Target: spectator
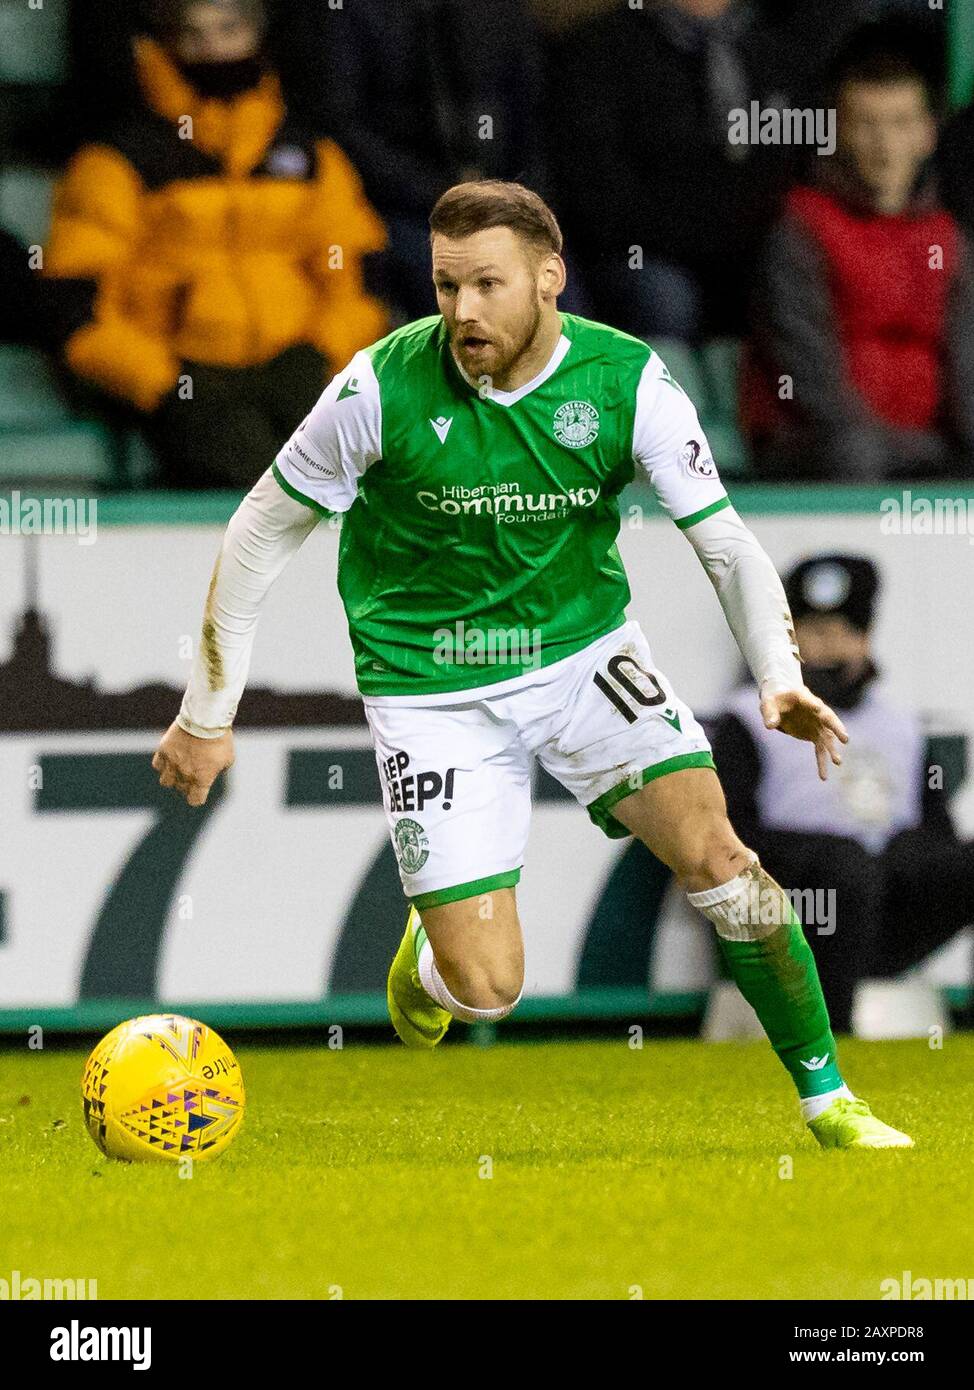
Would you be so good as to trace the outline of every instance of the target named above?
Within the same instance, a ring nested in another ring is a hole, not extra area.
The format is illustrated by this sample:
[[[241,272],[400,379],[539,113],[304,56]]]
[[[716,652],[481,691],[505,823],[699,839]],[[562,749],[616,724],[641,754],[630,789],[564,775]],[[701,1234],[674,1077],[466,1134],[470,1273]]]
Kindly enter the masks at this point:
[[[145,102],[107,137],[78,151],[57,193],[45,268],[53,276],[88,277],[98,285],[93,315],[66,343],[66,362],[79,380],[142,411],[168,486],[248,486],[317,397],[329,373],[384,330],[385,313],[362,289],[362,256],[383,246],[384,231],[344,153],[332,141],[311,139],[289,118],[263,48],[263,18],[259,0],[168,0],[153,7],[153,37],[135,40],[136,71]]]
[[[784,581],[809,687],[838,712],[850,735],[841,766],[823,783],[810,774],[807,748],[764,728],[753,688],[742,688],[729,701],[713,732],[714,755],[735,827],[777,880],[813,894],[835,892],[835,914],[820,911],[821,921],[805,922],[836,1031],[848,1031],[856,982],[865,977],[892,977],[917,964],[974,919],[974,843],[960,843],[954,831],[942,791],[929,788],[924,737],[917,717],[893,704],[881,686],[869,639],[879,578],[870,560],[840,554],[824,554],[801,562]],[[827,896],[814,899],[827,908]]]
[[[782,218],[769,239],[755,303],[754,361],[743,391],[743,419],[756,447],[758,470],[766,476],[861,481],[897,477],[967,475],[974,450],[974,271],[970,249],[952,216],[939,205],[926,168],[936,135],[930,92],[922,75],[905,53],[873,47],[857,43],[840,67],[835,89],[839,142],[835,160],[821,161],[818,180],[792,190]]]
[[[333,130],[360,170],[367,193],[388,225],[389,245],[384,290],[409,319],[437,312],[430,274],[428,214],[439,195],[455,182],[481,178],[516,179],[546,193],[539,112],[539,68],[535,37],[524,0],[485,0],[473,7],[465,0],[361,0],[334,11],[319,0],[291,0],[305,63],[295,51],[288,64],[291,88],[304,114],[317,127]]]
[[[568,236],[578,247],[585,281],[592,286],[596,314],[641,337],[675,337],[690,341],[716,334],[742,335],[757,252],[802,151],[782,144],[748,145],[730,142],[731,113],[757,101],[762,109],[802,106],[834,34],[843,30],[849,16],[815,0],[786,8],[777,0],[767,9],[739,0],[669,0],[635,10],[620,1],[612,13],[570,31],[552,50],[554,119],[551,144],[558,155],[558,189]],[[817,16],[817,43],[809,43],[806,31]],[[641,251],[642,265],[633,265],[633,247]],[[842,11],[860,8],[859,0],[847,1]]]

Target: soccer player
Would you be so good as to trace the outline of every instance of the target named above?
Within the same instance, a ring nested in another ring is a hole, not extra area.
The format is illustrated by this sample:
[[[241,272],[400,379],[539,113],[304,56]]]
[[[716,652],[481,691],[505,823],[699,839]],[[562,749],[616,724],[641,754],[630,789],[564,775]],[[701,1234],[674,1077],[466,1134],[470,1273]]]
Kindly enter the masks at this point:
[[[493,1022],[511,1014],[523,988],[523,946],[515,898],[529,822],[532,757],[563,783],[607,836],[635,835],[672,870],[694,906],[714,923],[727,965],[797,1087],[804,1119],[823,1148],[911,1146],[910,1138],[880,1122],[843,1082],[813,956],[788,897],[733,831],[704,731],[656,664],[638,624],[625,618],[630,592],[616,546],[620,491],[636,476],[645,477],[698,554],[758,687],[764,725],[812,744],[821,778],[848,738],[836,714],[805,687],[784,591],[771,562],[729,503],[692,404],[650,346],[609,327],[557,311],[565,276],[558,222],[540,197],[515,182],[460,183],[441,195],[430,216],[433,276],[440,314],[408,324],[351,359],[238,508],[228,527],[207,596],[201,640],[180,712],[152,759],[161,781],[198,806],[233,757],[231,724],[245,683],[260,605],[271,583],[324,515],[343,514],[338,576],[409,912],[406,931],[388,978],[392,1024],[406,1046],[432,1048],[453,1019]]]

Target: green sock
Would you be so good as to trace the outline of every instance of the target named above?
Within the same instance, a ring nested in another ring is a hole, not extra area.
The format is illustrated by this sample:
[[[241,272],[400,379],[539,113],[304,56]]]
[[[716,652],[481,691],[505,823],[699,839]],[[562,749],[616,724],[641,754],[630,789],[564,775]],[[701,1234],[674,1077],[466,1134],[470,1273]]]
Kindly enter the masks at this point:
[[[798,918],[792,913],[792,920],[759,941],[736,941],[717,936],[729,974],[756,1013],[775,1052],[793,1079],[802,1100],[842,1087],[843,1082],[837,1065],[836,1048],[814,958]]]

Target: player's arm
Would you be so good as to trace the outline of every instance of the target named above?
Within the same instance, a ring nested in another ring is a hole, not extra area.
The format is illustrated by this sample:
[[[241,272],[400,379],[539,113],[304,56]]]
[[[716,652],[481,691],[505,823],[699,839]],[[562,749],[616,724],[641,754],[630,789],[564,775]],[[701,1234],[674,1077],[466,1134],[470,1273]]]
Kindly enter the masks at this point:
[[[644,371],[639,388],[633,448],[636,465],[648,475],[662,504],[687,537],[711,580],[730,628],[758,686],[765,726],[813,743],[820,777],[826,778],[828,762],[841,763],[840,745],[849,739],[837,715],[805,686],[792,621],[781,581],[769,557],[729,502],[692,404],[654,354]]]
[[[176,788],[191,805],[203,805],[215,778],[233,762],[232,723],[247,679],[259,614],[268,590],[324,515],[347,510],[354,500],[359,476],[378,458],[381,433],[378,389],[366,354],[357,354],[348,368],[335,379],[231,518],[213,571],[192,670],[179,714],[159,745],[152,762],[162,785]]]

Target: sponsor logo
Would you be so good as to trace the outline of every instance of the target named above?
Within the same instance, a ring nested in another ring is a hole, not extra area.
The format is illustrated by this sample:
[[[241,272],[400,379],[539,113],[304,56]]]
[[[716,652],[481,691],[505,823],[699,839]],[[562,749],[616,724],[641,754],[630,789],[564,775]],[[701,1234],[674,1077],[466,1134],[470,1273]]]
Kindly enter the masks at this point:
[[[709,455],[701,459],[702,444],[695,440],[689,440],[680,453],[680,462],[686,471],[693,475],[704,478],[712,478],[715,472],[713,460]]]
[[[428,839],[424,830],[416,821],[404,817],[397,821],[394,833],[396,851],[402,868],[407,874],[415,874],[423,867],[429,856]]]
[[[381,767],[382,774],[388,793],[389,809],[394,812],[411,811],[421,812],[431,803],[442,797],[442,809],[450,810],[453,802],[455,768],[449,768],[442,774],[436,771],[407,771],[410,766],[410,758],[404,751],[400,750],[383,760]]]
[[[431,418],[429,422],[437,436],[441,444],[445,443],[448,434],[453,422],[453,417],[447,418],[441,415],[435,419]]]
[[[572,449],[582,448],[592,443],[598,435],[600,424],[598,412],[590,403],[576,400],[564,403],[555,412],[553,424],[554,437],[560,443]]]
[[[296,459],[327,479],[333,479],[337,477],[337,469],[333,466],[320,461],[307,452],[298,441],[295,437],[290,441],[288,451],[292,456],[292,461],[297,466]]]
[[[584,487],[570,488],[565,492],[522,493],[518,482],[478,485],[472,488],[456,485],[443,485],[438,493],[432,490],[422,490],[416,493],[416,499],[424,509],[449,515],[480,515],[492,517],[497,525],[560,519],[566,519],[571,509],[592,506],[600,496],[600,487]]]

